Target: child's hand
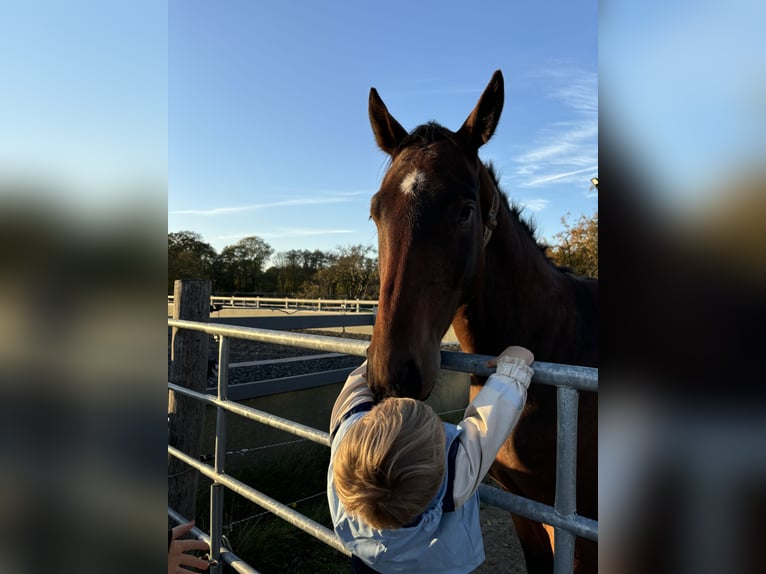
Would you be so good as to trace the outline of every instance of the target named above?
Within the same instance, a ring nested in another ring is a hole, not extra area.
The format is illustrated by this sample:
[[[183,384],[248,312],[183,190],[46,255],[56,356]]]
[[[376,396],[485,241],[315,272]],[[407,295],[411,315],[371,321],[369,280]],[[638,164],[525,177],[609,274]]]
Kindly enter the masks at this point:
[[[510,359],[516,358],[522,360],[527,366],[531,365],[534,360],[534,356],[530,350],[520,346],[508,346],[496,359],[492,359],[487,362],[488,367],[494,367],[498,365],[498,363],[508,363]]]
[[[190,566],[202,570],[207,570],[210,564],[209,560],[204,560],[186,552],[196,550],[210,551],[207,543],[201,540],[193,539],[179,539],[184,535],[194,526],[194,521],[176,526],[172,530],[172,540],[168,552],[168,574],[190,573],[194,572],[184,566]]]

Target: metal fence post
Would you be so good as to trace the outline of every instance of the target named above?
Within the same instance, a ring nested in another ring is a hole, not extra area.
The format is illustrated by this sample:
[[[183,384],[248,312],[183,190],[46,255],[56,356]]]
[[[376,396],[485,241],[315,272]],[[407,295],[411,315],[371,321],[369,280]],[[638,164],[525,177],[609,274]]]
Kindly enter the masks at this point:
[[[224,486],[216,480],[211,486],[211,517],[210,521],[211,525],[211,557],[219,564],[210,568],[211,574],[218,574],[222,573],[221,554],[221,543],[223,531],[223,520]],[[216,426],[214,468],[216,475],[223,475],[225,471],[226,441],[226,410],[219,405],[216,409]],[[217,397],[219,401],[228,401],[229,351],[229,338],[221,335],[219,343],[218,364],[218,376]]]
[[[555,497],[554,506],[555,512],[565,518],[570,518],[576,513],[577,419],[579,395],[577,390],[571,388],[559,386],[557,390],[557,456]],[[554,528],[555,545],[554,564],[554,574],[561,574],[571,573],[573,569],[574,559],[575,536],[572,532],[561,528]]]
[[[191,390],[171,380],[169,388],[177,394],[216,407],[217,418],[214,467],[205,465],[191,452],[168,445],[169,457],[178,459],[196,476],[195,470],[213,480],[210,497],[211,555],[220,565],[210,567],[212,573],[221,574],[221,553],[224,487],[254,502],[341,552],[348,553],[331,531],[233,478],[225,474],[226,432],[226,417],[228,412],[286,431],[329,447],[329,437],[326,433],[228,400],[229,352],[230,338],[235,338],[340,352],[363,357],[366,346],[362,342],[300,333],[288,333],[227,325],[213,325],[198,321],[169,319],[168,324],[181,333],[194,332],[220,336],[217,397]],[[481,500],[523,516],[552,525],[555,529],[554,573],[559,574],[572,572],[576,536],[598,543],[597,521],[576,515],[577,427],[579,390],[598,392],[598,369],[540,362],[536,364],[535,384],[557,386],[557,458],[555,503],[552,507],[483,485],[480,489]],[[485,363],[490,357],[442,351],[442,369],[487,375],[490,370]],[[251,567],[237,565],[234,570],[257,574]],[[233,566],[231,553],[223,549],[224,560]],[[373,306],[373,319],[377,313],[377,306]],[[273,299],[278,305],[282,299]]]

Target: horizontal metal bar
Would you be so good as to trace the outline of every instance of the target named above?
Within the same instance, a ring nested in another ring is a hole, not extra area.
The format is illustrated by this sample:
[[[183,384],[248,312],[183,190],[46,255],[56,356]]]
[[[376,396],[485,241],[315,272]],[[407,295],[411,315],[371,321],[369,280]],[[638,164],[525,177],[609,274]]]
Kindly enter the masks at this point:
[[[369,342],[316,335],[279,332],[256,328],[238,327],[169,319],[168,326],[195,330],[225,336],[268,343],[302,347],[364,357]],[[481,500],[496,507],[545,523],[589,540],[598,541],[597,521],[574,514],[565,516],[556,511],[553,507],[481,484],[479,491]],[[168,452],[235,492],[256,503],[343,553],[349,555],[333,532],[226,474],[216,474],[213,468],[192,458],[168,445]],[[195,392],[169,383],[171,389],[241,416],[308,439],[330,447],[328,433],[239,404],[220,400],[213,396]],[[535,383],[575,388],[579,390],[598,392],[598,369],[541,362],[534,362]],[[485,363],[494,357],[441,351],[442,368],[486,376],[494,372]]]
[[[211,296],[211,301],[219,302],[232,301],[239,301],[244,302],[251,301],[255,301],[271,303],[279,303],[284,304],[284,302],[306,304],[339,305],[343,304],[348,305],[378,305],[378,300],[340,299],[318,299],[266,297],[222,296]],[[173,296],[168,295],[168,300],[172,302]]]
[[[570,531],[579,536],[597,541],[597,521],[575,515],[565,517],[557,513],[554,508],[483,484],[479,490],[481,499],[490,504],[535,520],[540,520],[555,527],[560,527]],[[329,434],[307,426],[239,404],[225,401],[219,401],[213,396],[195,392],[173,384],[169,382],[169,387],[178,392],[213,405],[221,404],[223,408],[244,417],[308,439],[326,446],[330,446]]]
[[[563,516],[556,512],[553,507],[483,484],[479,488],[480,499],[486,503],[519,515],[556,527],[564,529],[578,536],[598,542],[597,521],[574,514],[570,516]]]
[[[219,335],[242,339],[288,346],[296,346],[325,351],[336,352],[358,356],[365,357],[369,342],[365,341],[346,339],[329,336],[278,331],[247,327],[235,327],[175,319],[168,319],[168,326],[200,331],[213,335]]]
[[[257,300],[244,298],[234,298],[235,303],[238,302],[245,304],[250,303],[257,303],[264,306],[288,306],[288,308],[294,308],[302,306],[323,307],[335,307],[349,309],[355,309],[357,306],[370,308],[378,306],[378,301],[332,300],[292,299],[266,298],[261,298]],[[229,298],[224,298],[224,301],[228,299],[230,302]]]
[[[568,531],[577,536],[598,542],[598,522],[589,518],[575,514],[571,516],[561,516],[553,507],[483,484],[479,488],[479,498],[485,503],[533,520],[537,520]],[[218,476],[229,476],[227,475],[217,475],[212,467],[196,460],[172,446],[168,445],[168,452],[216,481]],[[238,481],[240,489],[251,490],[258,495],[267,496]],[[221,483],[234,490],[228,482],[222,480]],[[329,446],[329,435],[324,433],[327,437],[327,446]],[[257,504],[262,504],[256,500],[252,500]]]
[[[224,547],[221,547],[221,559],[229,565],[236,571],[241,574],[260,574],[260,572],[252,567],[238,556]],[[209,547],[212,547],[210,537],[194,525],[190,531],[193,536],[207,543]],[[168,507],[168,515],[178,524],[184,524],[189,522],[190,520],[176,512],[173,508]]]
[[[598,388],[598,369],[596,368],[535,361],[532,365],[535,373],[533,380],[534,383],[556,386],[567,386],[579,390],[597,392]],[[486,362],[496,357],[485,355],[480,355],[446,351],[441,351],[441,368],[444,369],[471,373],[482,376],[490,376],[496,369],[488,367]]]
[[[374,317],[370,312],[363,314],[342,314],[310,315],[302,314],[271,316],[241,317],[231,317],[227,316],[210,318],[210,323],[233,325],[244,327],[279,330],[304,329],[313,329],[362,326],[373,326]]]
[[[344,381],[355,368],[345,368],[329,371],[311,373],[253,382],[239,383],[229,387],[229,399],[238,401],[270,395],[319,387]],[[215,388],[210,386],[209,391]]]
[[[168,382],[168,387],[176,392],[196,399],[214,406],[219,406],[228,411],[252,420],[296,435],[326,446],[330,447],[329,433],[262,411],[230,401],[220,401],[214,396],[190,390]]]
[[[333,531],[314,521],[274,499],[247,485],[227,474],[217,474],[212,467],[195,459],[168,444],[168,453],[182,461],[216,482],[225,486],[234,492],[271,512],[277,516],[344,554],[350,557],[350,552],[345,548],[340,540]]]
[[[320,335],[274,331],[256,328],[238,327],[172,319],[168,319],[168,326],[200,331],[213,335],[220,335],[249,340],[289,346],[296,346],[357,356],[365,357],[369,341],[354,340]],[[578,390],[596,392],[598,388],[598,369],[592,368],[535,361],[532,365],[535,371],[533,383],[557,386],[569,386]],[[456,371],[488,376],[495,370],[486,366],[487,361],[495,357],[484,355],[478,355],[448,351],[441,351],[441,368]]]
[[[235,368],[255,366],[290,363],[302,361],[313,360],[342,357],[344,355],[340,353],[323,353],[325,354],[290,357],[274,359],[251,361],[245,362],[229,363],[229,368]]]

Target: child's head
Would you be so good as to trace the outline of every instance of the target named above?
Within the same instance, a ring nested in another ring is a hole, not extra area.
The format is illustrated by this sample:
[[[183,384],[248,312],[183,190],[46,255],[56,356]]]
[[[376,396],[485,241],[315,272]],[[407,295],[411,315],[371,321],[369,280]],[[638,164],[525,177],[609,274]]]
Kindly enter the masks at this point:
[[[445,473],[445,439],[443,423],[431,408],[420,401],[408,398],[386,398],[352,426],[342,440],[335,454],[333,469],[335,487],[340,500],[349,513],[378,529],[395,529],[410,523],[425,510],[438,491]]]

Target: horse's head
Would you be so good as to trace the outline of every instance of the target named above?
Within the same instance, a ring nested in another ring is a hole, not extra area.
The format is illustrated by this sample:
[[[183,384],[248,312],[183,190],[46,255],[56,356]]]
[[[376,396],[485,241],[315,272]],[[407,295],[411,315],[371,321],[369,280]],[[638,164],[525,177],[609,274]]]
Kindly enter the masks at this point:
[[[478,149],[491,138],[500,117],[504,98],[502,73],[497,70],[471,113],[456,133],[434,123],[422,125],[409,134],[389,112],[373,87],[370,92],[369,115],[378,146],[392,157],[380,188],[371,200],[371,216],[378,228],[380,280],[380,298],[377,318],[368,352],[368,380],[375,397],[402,396],[424,399],[431,393],[440,367],[440,344],[459,306],[466,301],[483,265],[485,221],[492,227],[497,206],[496,188],[487,182],[488,174],[478,157]]]

